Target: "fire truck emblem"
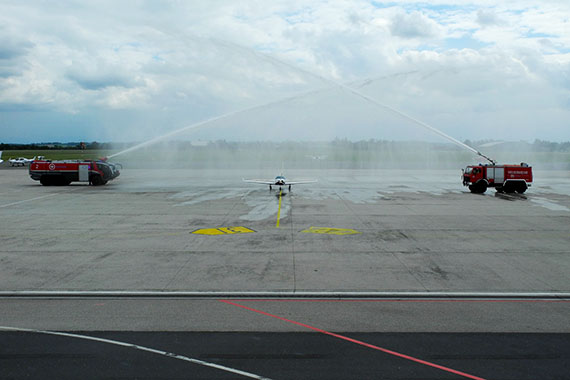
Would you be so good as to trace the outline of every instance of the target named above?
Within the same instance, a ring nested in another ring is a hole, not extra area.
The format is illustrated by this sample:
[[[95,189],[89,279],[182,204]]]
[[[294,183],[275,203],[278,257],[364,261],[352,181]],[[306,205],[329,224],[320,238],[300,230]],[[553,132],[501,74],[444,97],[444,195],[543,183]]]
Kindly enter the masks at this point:
[[[53,163],[49,165],[49,170],[51,170],[51,171],[55,170],[55,163],[54,165]]]

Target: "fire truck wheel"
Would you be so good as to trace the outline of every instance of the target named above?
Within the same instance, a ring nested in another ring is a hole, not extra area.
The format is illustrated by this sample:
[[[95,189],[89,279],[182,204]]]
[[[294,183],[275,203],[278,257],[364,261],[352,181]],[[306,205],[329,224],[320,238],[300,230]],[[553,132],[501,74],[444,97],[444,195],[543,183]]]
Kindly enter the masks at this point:
[[[52,185],[52,182],[49,177],[44,175],[45,176],[41,176],[40,181],[40,183],[44,186],[48,186]]]
[[[496,187],[495,189],[497,193],[503,193],[504,191],[503,187]]]
[[[481,181],[471,186],[469,186],[469,187],[472,193],[475,193],[480,194],[485,193],[487,189],[487,185],[485,182]]]
[[[90,182],[91,182],[92,185],[95,186],[103,185],[103,181],[100,176],[96,175],[92,177]]]
[[[516,190],[517,193],[522,194],[526,191],[526,188],[523,186],[519,186]]]

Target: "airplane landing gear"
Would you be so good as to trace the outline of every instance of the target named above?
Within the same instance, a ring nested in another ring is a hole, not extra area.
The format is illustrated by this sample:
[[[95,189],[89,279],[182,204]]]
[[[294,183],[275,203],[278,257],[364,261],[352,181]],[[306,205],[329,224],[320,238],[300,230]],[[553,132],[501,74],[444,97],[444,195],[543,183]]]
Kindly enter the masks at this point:
[[[269,186],[269,190],[271,191],[272,190],[272,186],[270,184]]]
[[[291,191],[291,185],[289,185],[288,188],[289,191]]]

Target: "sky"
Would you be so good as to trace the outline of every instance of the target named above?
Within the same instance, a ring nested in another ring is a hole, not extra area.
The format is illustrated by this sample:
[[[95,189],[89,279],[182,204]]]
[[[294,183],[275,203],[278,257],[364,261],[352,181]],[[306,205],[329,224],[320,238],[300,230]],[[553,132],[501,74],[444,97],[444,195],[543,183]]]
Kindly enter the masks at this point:
[[[430,125],[460,140],[570,140],[570,2],[566,0],[536,1],[370,1],[361,0],[311,1],[219,1],[21,1],[0,1],[0,143],[19,143],[60,141],[145,141],[212,118],[217,120],[169,137],[190,140],[331,140],[335,138],[442,141],[440,137],[358,95],[364,95]]]

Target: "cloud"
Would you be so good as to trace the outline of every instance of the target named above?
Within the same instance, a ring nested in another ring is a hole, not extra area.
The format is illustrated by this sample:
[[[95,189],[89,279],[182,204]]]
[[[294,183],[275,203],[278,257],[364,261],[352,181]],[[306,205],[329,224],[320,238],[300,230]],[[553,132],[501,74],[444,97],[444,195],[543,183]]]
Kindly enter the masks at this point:
[[[30,41],[12,35],[4,28],[0,28],[0,78],[4,78],[19,75],[26,69],[27,64],[25,57],[34,46]]]
[[[561,117],[568,112],[569,99],[570,35],[567,31],[570,6],[567,2],[498,1],[484,0],[478,6],[469,1],[399,1],[386,4],[362,0],[314,1],[182,2],[103,2],[61,1],[55,3],[8,1],[0,3],[0,96],[0,111],[38,109],[46,114],[71,114],[78,124],[95,119],[109,127],[100,130],[113,138],[123,136],[150,137],[164,131],[224,113],[332,85],[318,76],[341,82],[372,82],[362,90],[388,103],[466,138],[479,138],[475,124],[487,122],[496,114],[497,133],[512,134],[509,118],[519,111],[529,132],[531,123],[542,124],[550,111],[552,128],[542,138],[561,138],[568,135]],[[235,126],[244,138],[256,138],[260,132],[247,132],[249,124],[267,128],[279,123],[294,139],[342,133],[374,137],[395,135],[394,130],[380,133],[373,121],[381,115],[342,92],[334,92],[335,97],[317,96],[312,100],[270,108],[275,114],[260,112],[236,119]],[[14,113],[10,123],[26,125],[26,117],[17,118]],[[269,128],[262,136],[272,135]],[[295,113],[312,113],[302,117]]]
[[[494,11],[489,9],[479,9],[477,12],[477,21],[480,25],[485,26],[496,25],[500,25],[501,23],[500,19]]]
[[[33,46],[32,44],[26,41],[18,42],[13,41],[9,40],[3,40],[5,41],[0,40],[0,60],[7,60],[16,58],[26,54],[29,48]]]
[[[136,86],[137,82],[135,79],[119,73],[100,73],[96,72],[92,73],[74,71],[66,74],[67,78],[75,82],[84,89],[89,90],[100,90],[109,87],[115,87],[132,88]]]
[[[396,15],[392,21],[390,29],[393,36],[406,38],[430,38],[435,37],[438,33],[440,28],[438,24],[420,12],[413,12],[411,13],[404,13]]]

